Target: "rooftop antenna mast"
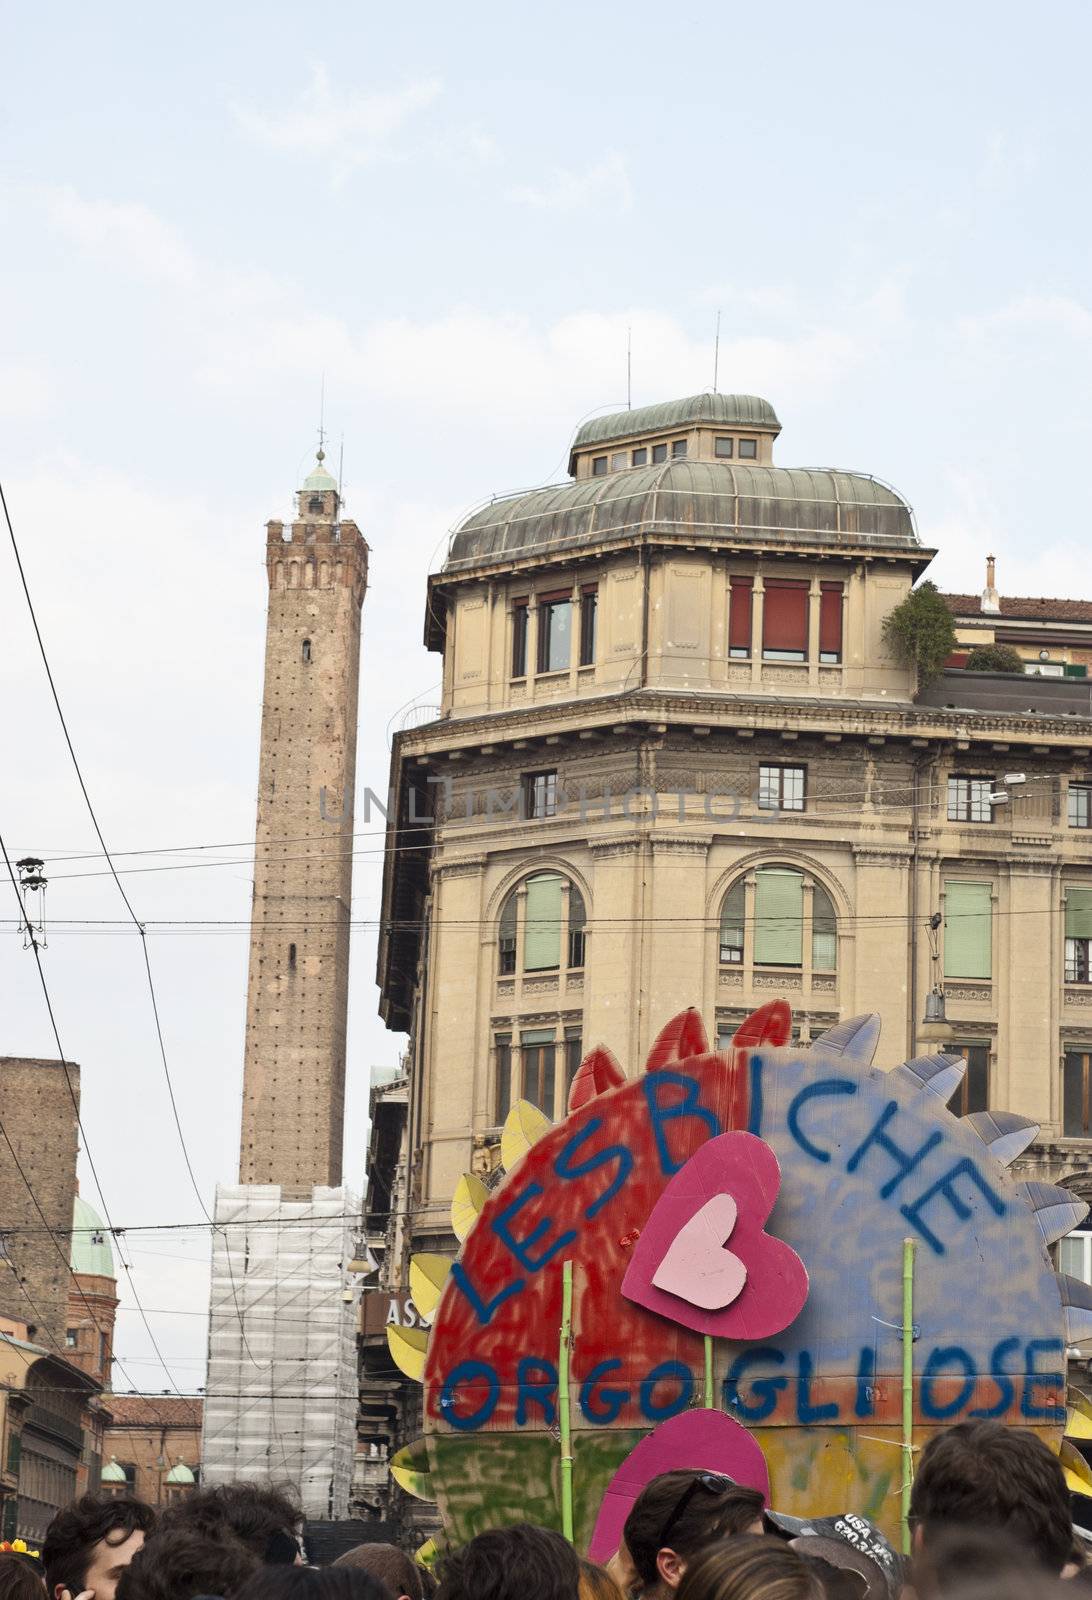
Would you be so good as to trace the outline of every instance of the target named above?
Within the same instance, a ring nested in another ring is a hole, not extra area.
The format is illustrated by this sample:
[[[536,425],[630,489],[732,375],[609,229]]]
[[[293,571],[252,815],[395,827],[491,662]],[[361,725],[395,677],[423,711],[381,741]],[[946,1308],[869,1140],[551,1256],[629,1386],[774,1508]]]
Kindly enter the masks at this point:
[[[627,326],[627,410],[632,410],[632,331],[631,326]]]
[[[323,371],[320,384],[320,420],[318,433],[319,443],[319,459],[324,459],[325,430],[324,425],[324,400],[325,376]]]
[[[719,348],[721,317],[721,312],[718,308],[716,315],[714,354],[713,393],[718,393],[719,359]]]

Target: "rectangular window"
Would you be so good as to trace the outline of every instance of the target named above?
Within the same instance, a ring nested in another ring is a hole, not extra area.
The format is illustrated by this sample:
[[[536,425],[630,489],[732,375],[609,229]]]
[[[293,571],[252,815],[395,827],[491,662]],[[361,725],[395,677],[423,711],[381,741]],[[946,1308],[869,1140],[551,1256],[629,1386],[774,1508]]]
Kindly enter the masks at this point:
[[[758,804],[760,809],[772,810],[803,811],[805,807],[805,768],[792,766],[759,765],[759,793]]]
[[[628,464],[628,459],[626,451],[614,453],[611,457],[611,471],[618,471],[626,468]]]
[[[606,475],[608,468],[608,460],[605,455],[599,457],[593,458],[592,465],[592,475],[597,476]]]
[[[944,949],[944,977],[988,979],[992,976],[992,884],[954,880],[945,882]]]
[[[751,460],[755,459],[757,454],[757,445],[756,440],[752,439],[741,438],[738,442],[738,455],[740,459]]]
[[[582,1037],[580,1029],[568,1027],[565,1029],[564,1046],[565,1059],[564,1063],[566,1098],[582,1059]]]
[[[525,598],[515,602],[513,608],[513,627],[511,677],[518,679],[525,677],[527,669],[528,602]]]
[[[819,646],[821,663],[839,663],[842,659],[842,645],[843,587],[842,583],[824,582],[820,586],[820,617]]]
[[[512,1062],[511,1035],[499,1034],[495,1038],[494,1047],[496,1070],[495,1126],[503,1126],[511,1107],[511,1078]]]
[[[739,878],[726,895],[722,908],[719,941],[719,959],[722,964],[742,964],[744,954],[745,898],[745,881]]]
[[[539,819],[555,816],[557,807],[557,771],[554,769],[524,774],[522,779],[523,789],[523,816],[528,819]]]
[[[754,947],[755,964],[801,967],[802,962],[803,894],[803,877],[799,872],[774,869],[760,869],[756,876]]]
[[[580,666],[593,665],[595,661],[597,624],[597,589],[594,585],[583,588],[581,599],[580,626],[580,651],[579,662]]]
[[[950,775],[948,779],[947,812],[948,820],[976,823],[989,823],[993,821],[993,807],[990,797],[993,792],[993,778],[956,775]]]
[[[1065,978],[1067,982],[1092,983],[1092,889],[1070,885],[1065,890]]]
[[[688,441],[684,439],[682,440],[676,440],[672,442],[671,451],[672,457],[676,459],[687,457],[688,451]]]
[[[989,1045],[984,1043],[966,1044],[954,1042],[944,1046],[945,1054],[962,1057],[967,1064],[963,1079],[950,1104],[950,1109],[959,1117],[988,1109]]]
[[[807,659],[809,587],[805,582],[770,580],[765,585],[763,620],[763,657],[773,661],[803,661]]]
[[[1061,1273],[1087,1284],[1092,1284],[1092,1234],[1085,1232],[1075,1232],[1059,1240],[1059,1269]]]
[[[66,1329],[65,1343],[67,1348],[77,1348],[78,1344],[78,1330],[73,1328]]]
[[[21,1435],[9,1427],[7,1455],[7,1473],[18,1477],[21,1455]]]
[[[521,1036],[522,1097],[551,1117],[554,1113],[554,1098],[556,1047],[553,1029],[524,1031]]]
[[[537,672],[544,673],[567,670],[570,664],[573,608],[571,598],[567,593],[545,596],[540,599],[537,612],[538,622],[538,655]]]
[[[1092,1052],[1085,1050],[1067,1051],[1064,1058],[1063,1077],[1063,1132],[1065,1137],[1086,1138],[1090,1136],[1090,1112],[1089,1095]]]
[[[717,436],[715,440],[714,448],[716,457],[724,459],[732,458],[733,452],[734,441],[732,437]]]
[[[749,577],[738,577],[733,575],[730,580],[729,603],[729,657],[737,659],[745,659],[751,656],[753,579]]]
[[[1068,823],[1071,828],[1092,829],[1092,783],[1070,782],[1068,789],[1067,803],[1068,807]]]
[[[638,447],[633,450],[632,455],[632,465],[636,467],[647,464],[648,458],[648,451],[646,447]]]
[[[560,963],[561,939],[562,887],[563,881],[560,875],[543,873],[528,880],[526,890],[524,940],[524,970],[528,972],[557,970]]]
[[[659,463],[667,461],[667,447],[666,443],[652,445],[652,459],[653,463]]]

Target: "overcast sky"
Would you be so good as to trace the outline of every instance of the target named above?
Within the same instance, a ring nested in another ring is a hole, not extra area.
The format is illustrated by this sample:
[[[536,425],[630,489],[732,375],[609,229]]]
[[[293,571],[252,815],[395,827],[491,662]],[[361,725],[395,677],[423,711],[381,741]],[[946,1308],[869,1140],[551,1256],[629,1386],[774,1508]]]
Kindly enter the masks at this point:
[[[912,504],[942,585],[978,590],[992,549],[1002,593],[1090,594],[1088,434],[1092,423],[1086,6],[973,4],[582,5],[110,5],[106,5],[5,6],[0,195],[0,466],[50,657],[94,802],[140,918],[245,920],[249,911],[265,601],[264,520],[287,515],[314,448],[322,374],[334,457],[344,434],[346,501],[373,548],[363,630],[359,783],[385,792],[389,735],[411,701],[438,699],[439,663],[420,644],[426,579],[456,518],[481,498],[561,476],[571,430],[587,414],[624,405],[626,326],[632,327],[634,405],[694,393],[712,384],[714,317],[722,311],[720,388],[763,394],[781,415],[780,463],[853,467],[891,480]],[[57,931],[44,960],[66,1053],[82,1065],[86,1130],[116,1225],[199,1220],[170,1113],[135,934]],[[149,943],[182,1121],[204,1199],[236,1175],[247,939],[240,929],[152,934]],[[0,664],[5,730],[0,828],[16,855],[77,856],[96,848],[50,703],[9,551],[0,548]],[[133,1382],[155,1390],[203,1382],[206,1233],[133,1234],[124,1247],[172,1374],[164,1377],[124,1286],[117,1349]],[[347,1178],[362,1186],[369,1068],[395,1064],[401,1044],[376,1018],[373,934],[357,934],[353,961]],[[0,1052],[55,1055],[35,972],[9,922],[0,941]],[[94,859],[51,861],[47,909],[54,919],[123,918],[119,896]],[[377,916],[383,818],[358,812],[354,917]],[[203,857],[120,853],[213,844]]]

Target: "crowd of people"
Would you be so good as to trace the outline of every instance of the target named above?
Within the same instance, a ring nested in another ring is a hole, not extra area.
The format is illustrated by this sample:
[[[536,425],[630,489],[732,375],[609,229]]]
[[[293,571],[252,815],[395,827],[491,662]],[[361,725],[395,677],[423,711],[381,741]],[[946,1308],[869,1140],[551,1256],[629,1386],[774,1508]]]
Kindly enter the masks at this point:
[[[1034,1433],[982,1421],[962,1423],[932,1437],[921,1454],[910,1501],[911,1555],[900,1555],[868,1516],[835,1509],[803,1519],[767,1506],[761,1493],[716,1472],[691,1468],[662,1473],[641,1490],[626,1519],[621,1545],[605,1568],[585,1559],[556,1531],[524,1523],[487,1530],[445,1554],[434,1577],[392,1544],[360,1544],[326,1568],[308,1565],[299,1510],[288,1495],[266,1485],[244,1484],[207,1488],[158,1513],[136,1499],[87,1496],[55,1516],[39,1553],[11,1547],[0,1552],[0,1600],[76,1600],[610,1600],[1052,1600],[1077,1600],[1072,1585],[1092,1586],[1092,1534],[1076,1523],[1061,1461]]]

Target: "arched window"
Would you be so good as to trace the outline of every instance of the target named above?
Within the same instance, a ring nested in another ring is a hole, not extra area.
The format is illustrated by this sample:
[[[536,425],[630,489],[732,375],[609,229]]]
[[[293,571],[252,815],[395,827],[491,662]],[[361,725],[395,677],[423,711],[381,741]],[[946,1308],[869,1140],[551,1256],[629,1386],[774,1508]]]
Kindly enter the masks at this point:
[[[806,967],[817,973],[835,973],[837,966],[837,925],[834,907],[827,890],[812,877],[794,868],[773,864],[756,869],[753,914],[748,922],[746,882],[742,876],[730,886],[722,902],[719,937],[719,958],[721,965],[741,965],[748,960],[752,965],[802,969]]]
[[[586,910],[580,890],[558,872],[540,872],[529,877],[511,891],[503,904],[498,922],[498,971],[502,977],[516,973],[519,936],[522,931],[522,970],[527,973],[582,969],[585,961],[586,931]]]

